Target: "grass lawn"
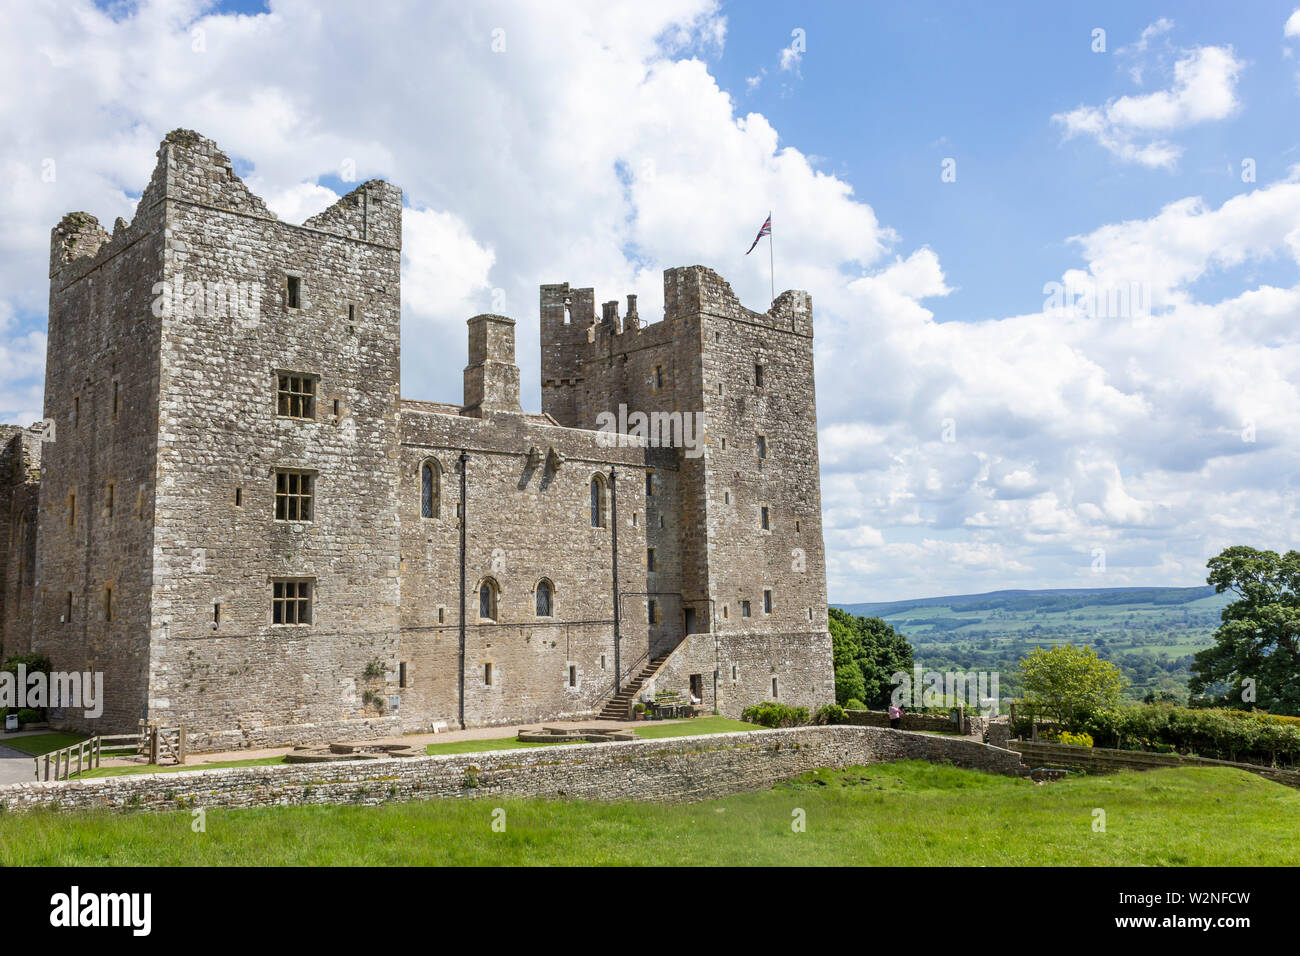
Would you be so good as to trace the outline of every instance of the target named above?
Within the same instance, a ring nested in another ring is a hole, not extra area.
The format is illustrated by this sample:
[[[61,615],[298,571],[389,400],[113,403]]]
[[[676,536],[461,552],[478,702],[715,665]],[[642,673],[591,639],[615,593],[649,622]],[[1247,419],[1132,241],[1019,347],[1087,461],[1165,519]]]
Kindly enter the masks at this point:
[[[750,731],[766,729],[756,724],[718,716],[699,717],[679,723],[665,723],[657,721],[647,721],[635,727],[634,731],[637,735],[647,739],[689,736],[694,735],[743,731]]]
[[[647,722],[645,726],[636,726],[635,731],[639,736],[649,739],[762,729],[754,724],[721,717],[706,717],[678,723]],[[84,779],[154,772],[166,773],[215,768],[272,765],[285,762],[283,756],[176,766],[131,766],[103,767],[82,773],[77,779]],[[453,754],[520,749],[556,745],[549,743],[526,743],[510,737],[484,740],[469,740],[430,744],[425,748],[428,754]]]
[[[647,739],[677,737],[738,731],[750,731],[764,729],[758,725],[722,717],[711,716],[678,722],[648,721],[634,727],[634,734]],[[522,742],[511,737],[483,740],[471,740],[429,744],[426,749],[429,754],[450,754],[521,749],[556,745],[552,743]]]
[[[77,743],[88,738],[84,735],[53,732],[18,737],[0,736],[0,745],[34,756],[42,755]]]
[[[540,865],[837,865],[1297,865],[1300,854],[1294,835],[1300,820],[1300,792],[1228,768],[1177,768],[1072,779],[1044,786],[920,761],[811,773],[761,792],[687,805],[509,800],[438,800],[371,807],[298,807],[207,811],[205,833],[192,833],[190,812],[159,814],[0,814],[0,865]],[[506,809],[506,832],[490,827],[496,806]],[[1106,810],[1106,832],[1093,832],[1094,808]],[[806,817],[806,832],[794,833],[790,824],[797,809]]]

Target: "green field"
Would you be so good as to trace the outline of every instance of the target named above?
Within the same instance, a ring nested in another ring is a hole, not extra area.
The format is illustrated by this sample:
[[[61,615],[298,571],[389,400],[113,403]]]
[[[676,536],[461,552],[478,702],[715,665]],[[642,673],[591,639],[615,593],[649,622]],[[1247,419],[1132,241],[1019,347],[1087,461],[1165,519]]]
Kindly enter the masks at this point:
[[[24,753],[35,756],[51,752],[78,743],[86,738],[86,735],[52,732],[40,734],[32,734],[24,736],[0,738],[0,745]]]
[[[685,805],[526,800],[438,800],[371,807],[305,807],[207,811],[206,832],[193,833],[190,812],[159,814],[0,814],[0,865],[569,865],[626,864],[664,866],[719,865],[1300,865],[1300,793],[1232,769],[1183,768],[1100,777],[1075,777],[1049,786],[915,761],[810,773],[762,792]],[[1106,811],[1106,832],[1093,831],[1095,808]],[[494,809],[505,810],[505,832],[493,832]],[[791,828],[802,811],[806,832]]]
[[[1100,656],[1117,663],[1131,684],[1128,695],[1132,700],[1163,691],[1185,699],[1192,654],[1214,643],[1212,637],[1231,594],[1215,595],[1210,587],[1193,588],[1091,589],[998,592],[887,603],[836,605],[856,615],[880,617],[909,639],[917,663],[930,670],[999,672],[1002,697],[1019,696],[1018,661],[1035,647],[1069,643],[1094,647]]]

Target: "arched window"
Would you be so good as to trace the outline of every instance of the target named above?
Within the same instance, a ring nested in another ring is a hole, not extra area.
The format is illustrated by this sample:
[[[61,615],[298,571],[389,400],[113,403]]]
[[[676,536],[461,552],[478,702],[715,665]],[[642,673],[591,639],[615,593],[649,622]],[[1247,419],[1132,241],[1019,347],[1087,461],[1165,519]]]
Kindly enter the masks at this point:
[[[496,620],[497,616],[498,592],[498,586],[492,578],[486,578],[479,587],[479,619]]]
[[[543,578],[537,585],[535,592],[535,612],[537,617],[551,617],[553,613],[553,587],[550,581]]]
[[[436,518],[440,516],[440,491],[442,470],[440,465],[436,459],[431,459],[423,464],[421,468],[421,518]]]
[[[597,474],[592,476],[590,484],[590,521],[592,527],[606,527],[605,515],[606,503],[605,481],[603,475]]]

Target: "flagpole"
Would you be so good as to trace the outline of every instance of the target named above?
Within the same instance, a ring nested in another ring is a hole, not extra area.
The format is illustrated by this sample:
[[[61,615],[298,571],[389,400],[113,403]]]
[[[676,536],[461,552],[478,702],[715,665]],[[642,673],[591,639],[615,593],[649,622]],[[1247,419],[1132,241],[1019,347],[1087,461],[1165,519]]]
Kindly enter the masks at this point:
[[[772,301],[775,302],[774,279],[774,265],[773,236],[770,227],[769,234],[770,272],[770,278],[772,297]],[[771,222],[771,212],[769,212],[769,226]]]

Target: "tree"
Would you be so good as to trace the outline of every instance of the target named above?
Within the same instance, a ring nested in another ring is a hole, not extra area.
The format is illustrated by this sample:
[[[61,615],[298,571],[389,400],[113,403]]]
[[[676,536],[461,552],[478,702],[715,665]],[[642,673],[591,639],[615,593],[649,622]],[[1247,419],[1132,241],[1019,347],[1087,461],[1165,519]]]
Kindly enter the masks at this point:
[[[1232,591],[1238,598],[1223,609],[1214,645],[1195,654],[1189,688],[1194,696],[1200,695],[1206,703],[1248,710],[1257,707],[1277,714],[1300,715],[1300,552],[1291,549],[1285,555],[1234,545],[1208,561],[1208,583],[1214,585],[1217,593]]]
[[[1125,680],[1119,668],[1111,661],[1100,659],[1092,648],[1075,646],[1067,643],[1050,649],[1036,648],[1020,661],[1021,681],[1025,700],[1031,710],[1054,718],[1066,727],[1073,728],[1096,711],[1119,703]]]
[[[829,628],[831,633],[836,686],[836,702],[842,705],[851,699],[860,699],[870,707],[883,707],[888,703],[893,687],[891,677],[895,672],[912,670],[913,652],[908,640],[881,619],[855,616],[836,608],[829,608]]]

